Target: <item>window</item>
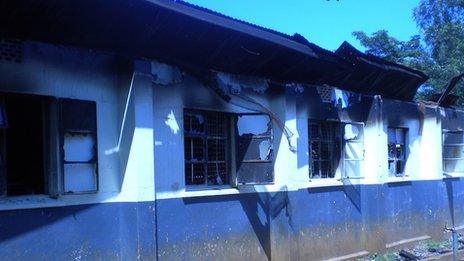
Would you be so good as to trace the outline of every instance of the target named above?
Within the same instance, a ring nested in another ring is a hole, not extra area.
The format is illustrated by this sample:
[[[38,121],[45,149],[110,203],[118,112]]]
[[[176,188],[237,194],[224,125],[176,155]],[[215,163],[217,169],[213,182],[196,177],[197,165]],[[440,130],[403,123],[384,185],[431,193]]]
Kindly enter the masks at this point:
[[[313,120],[309,120],[309,125],[310,177],[312,179],[335,178],[338,166],[342,166],[343,172],[342,178],[359,178],[362,174],[362,165],[364,157],[363,125],[354,123],[344,123],[325,121]]]
[[[272,121],[268,115],[260,114],[241,114],[239,115],[235,115],[235,147],[236,153],[235,158],[236,176],[234,182],[237,184],[261,184],[272,183],[274,179],[273,170],[273,159],[274,155],[273,144],[273,138]]]
[[[66,99],[60,99],[61,142],[63,151],[62,156],[64,180],[64,193],[73,193],[92,192],[97,190],[97,144],[96,121],[96,107],[95,102]]]
[[[344,161],[344,173],[343,178],[362,178],[363,172],[364,150],[364,146],[363,125],[356,123],[344,123],[343,126],[343,139]]]
[[[406,145],[407,129],[403,128],[390,128],[389,126],[388,131],[388,166],[389,176],[394,177],[400,177],[405,175],[404,171],[406,159]]]
[[[188,111],[184,113],[184,144],[185,166],[185,179],[187,185],[197,185],[201,184],[208,185],[221,185],[229,183],[228,156],[229,138],[228,116],[223,113],[199,111]]]
[[[309,176],[311,179],[326,178],[334,178],[339,159],[340,159],[340,139],[337,134],[341,123],[315,120],[309,120],[309,137],[310,159],[310,171]]]
[[[7,196],[45,194],[56,196],[63,192],[85,192],[97,190],[96,181],[97,166],[96,139],[96,107],[94,102],[65,99],[56,99],[52,97],[18,94],[0,94],[1,115],[0,134],[0,195]],[[91,172],[85,164],[93,164]],[[88,179],[92,179],[92,186],[88,186]]]
[[[269,116],[261,114],[233,114],[196,110],[184,110],[184,142],[185,176],[186,185],[204,185],[209,186],[268,183],[273,181],[273,164],[272,125]]]
[[[443,157],[443,170],[445,174],[464,174],[464,131],[443,131],[443,151],[442,149]]]

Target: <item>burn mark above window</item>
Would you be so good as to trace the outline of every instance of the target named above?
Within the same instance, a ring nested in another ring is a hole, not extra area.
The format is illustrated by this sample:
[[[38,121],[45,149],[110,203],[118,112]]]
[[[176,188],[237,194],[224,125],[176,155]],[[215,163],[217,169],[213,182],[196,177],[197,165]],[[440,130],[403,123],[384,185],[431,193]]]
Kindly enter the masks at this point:
[[[403,128],[388,128],[388,166],[389,176],[404,176],[404,169],[406,161],[406,143],[407,129]]]

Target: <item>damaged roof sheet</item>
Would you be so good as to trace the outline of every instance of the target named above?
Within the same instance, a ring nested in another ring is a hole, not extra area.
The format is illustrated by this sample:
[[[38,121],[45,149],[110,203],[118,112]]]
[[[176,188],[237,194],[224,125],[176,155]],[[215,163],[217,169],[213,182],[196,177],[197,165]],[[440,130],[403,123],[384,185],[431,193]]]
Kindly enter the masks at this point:
[[[253,24],[229,17],[211,10],[178,0],[80,0],[0,0],[0,37],[36,41],[101,50],[139,58],[147,58],[181,66],[185,69],[199,68],[229,73],[260,77],[284,83],[328,84],[343,89],[366,94],[380,94],[389,98],[404,100],[412,100],[419,86],[428,79],[423,73],[362,53],[346,42],[334,53],[309,42],[303,36],[296,34],[292,36]]]
[[[412,100],[416,94],[417,90],[428,78],[425,74],[421,72],[402,65],[390,62],[372,55],[363,53],[352,46],[349,43],[345,42],[334,52],[347,62],[351,64],[353,71],[340,78],[335,78],[332,84],[343,89],[360,93],[376,95],[379,94],[385,97],[400,100]]]
[[[323,82],[325,78],[329,78],[338,73],[349,69],[339,62],[335,54],[314,45],[290,36],[227,17],[183,2],[167,0],[40,0],[0,0],[0,37],[16,38],[109,51],[134,57],[154,59],[167,63],[172,63],[186,68],[196,66],[214,70],[237,74],[253,75],[284,82],[292,81],[312,83]]]

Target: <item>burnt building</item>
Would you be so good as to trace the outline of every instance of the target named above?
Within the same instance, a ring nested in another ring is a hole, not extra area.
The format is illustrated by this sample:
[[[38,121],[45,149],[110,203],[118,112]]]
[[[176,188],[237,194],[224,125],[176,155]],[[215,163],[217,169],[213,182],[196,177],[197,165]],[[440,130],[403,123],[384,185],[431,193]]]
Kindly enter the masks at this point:
[[[186,259],[293,260],[351,259],[404,246],[428,239],[440,240],[447,236],[443,231],[445,224],[460,229],[464,221],[464,154],[463,111],[412,100],[419,87],[428,79],[424,73],[362,53],[345,43],[335,52],[322,49],[298,35],[287,35],[228,17],[181,1],[157,0],[137,0],[127,1],[17,0],[0,2],[0,254],[3,259],[137,259],[182,260]]]

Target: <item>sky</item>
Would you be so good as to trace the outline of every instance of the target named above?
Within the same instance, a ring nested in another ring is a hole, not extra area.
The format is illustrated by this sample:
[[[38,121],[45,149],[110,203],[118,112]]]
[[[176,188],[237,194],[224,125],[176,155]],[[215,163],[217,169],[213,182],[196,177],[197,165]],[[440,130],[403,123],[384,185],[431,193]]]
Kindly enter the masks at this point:
[[[418,30],[412,16],[413,8],[418,5],[419,0],[290,0],[187,0],[187,2],[194,4],[249,22],[289,34],[299,33],[312,42],[326,49],[335,50],[345,40],[361,50],[365,50],[351,34],[354,31],[363,31],[369,34],[381,29],[389,30],[390,35],[400,40],[407,40],[412,36],[418,34]]]

